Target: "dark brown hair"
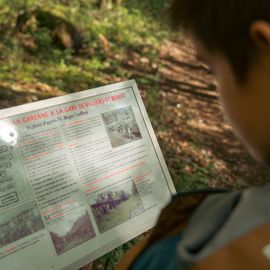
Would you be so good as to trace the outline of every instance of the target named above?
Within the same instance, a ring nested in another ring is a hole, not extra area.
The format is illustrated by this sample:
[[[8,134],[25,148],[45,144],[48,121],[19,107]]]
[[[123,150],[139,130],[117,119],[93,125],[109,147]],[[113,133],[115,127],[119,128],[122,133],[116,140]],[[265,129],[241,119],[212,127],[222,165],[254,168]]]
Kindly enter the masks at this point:
[[[270,0],[172,0],[169,10],[170,17],[172,26],[175,30],[182,29],[189,31],[199,39],[206,48],[214,53],[221,53],[225,55],[229,61],[234,71],[236,78],[240,81],[244,81],[250,66],[256,55],[256,49],[250,37],[250,27],[253,22],[257,20],[262,20],[270,22]]]

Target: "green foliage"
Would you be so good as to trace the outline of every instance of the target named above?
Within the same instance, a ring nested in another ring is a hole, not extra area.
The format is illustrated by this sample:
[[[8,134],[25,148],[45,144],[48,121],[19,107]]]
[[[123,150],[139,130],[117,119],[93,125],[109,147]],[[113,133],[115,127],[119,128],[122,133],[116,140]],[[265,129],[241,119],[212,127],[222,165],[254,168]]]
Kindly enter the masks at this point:
[[[111,212],[107,215],[102,216],[98,221],[98,223],[99,231],[102,233],[125,222],[130,219],[129,218],[130,212],[136,205],[141,205],[141,199],[139,195],[133,196],[128,200],[126,201],[121,203],[121,205],[114,209],[110,211]]]
[[[157,54],[156,49],[159,45],[161,40],[166,37],[166,33],[155,21],[151,16],[146,16],[144,10],[146,4],[135,5],[136,0],[132,3],[124,2],[124,4],[109,10],[100,10],[91,5],[91,2],[85,0],[77,1],[68,1],[64,4],[57,0],[47,1],[37,1],[33,0],[17,1],[0,0],[0,22],[9,21],[9,31],[5,31],[2,37],[2,44],[0,41],[0,48],[6,51],[7,53],[0,63],[0,78],[7,80],[29,82],[41,81],[57,87],[67,92],[83,90],[85,87],[96,86],[106,82],[103,77],[107,73],[112,77],[122,77],[126,79],[129,75],[120,63],[109,57],[108,54],[112,55],[117,54],[124,55],[127,48],[132,48],[134,49],[146,46],[150,48],[145,55],[151,59],[155,59]],[[92,55],[87,56],[78,61],[74,58],[74,52],[70,50],[63,51],[56,47],[52,39],[51,29],[33,24],[22,37],[17,38],[12,34],[15,28],[17,15],[26,9],[33,10],[38,7],[46,12],[50,12],[68,21],[73,24],[82,31],[84,38],[84,47],[92,49]],[[100,40],[100,34],[106,38],[108,45],[108,50],[105,52]],[[159,0],[156,4],[153,0],[150,4],[158,11],[162,6]],[[22,44],[22,40],[26,44],[33,44],[31,48],[23,49]],[[41,67],[46,65],[46,69]],[[113,68],[113,75],[111,71]]]
[[[126,7],[139,10],[143,12],[146,16],[159,17],[161,22],[163,17],[165,8],[168,1],[164,0],[151,0],[145,1],[129,0],[125,0],[124,3]]]
[[[202,179],[200,175],[192,174],[186,174],[182,173],[180,177],[180,181],[175,182],[177,183],[175,187],[178,192],[188,191],[202,188],[206,188],[208,185],[202,181]]]
[[[96,267],[93,269],[99,269],[98,265],[101,264],[103,265],[105,270],[111,270],[115,269],[115,266],[123,256],[125,252],[129,250],[131,247],[135,245],[145,237],[142,235],[131,240],[120,247],[117,248],[110,253],[107,254],[100,258],[95,264]]]
[[[50,32],[47,28],[41,27],[43,28],[38,28],[32,35],[35,40],[37,41],[39,47],[40,47],[45,50],[49,50],[52,46],[52,39],[50,33]]]

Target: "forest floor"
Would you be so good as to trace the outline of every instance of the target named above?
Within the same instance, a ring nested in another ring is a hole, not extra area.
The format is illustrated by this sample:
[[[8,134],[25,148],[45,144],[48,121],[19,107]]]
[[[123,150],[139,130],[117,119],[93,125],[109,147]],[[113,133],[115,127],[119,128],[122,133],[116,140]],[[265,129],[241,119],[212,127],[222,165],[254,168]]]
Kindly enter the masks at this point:
[[[158,56],[153,63],[141,58],[139,54],[130,52],[126,59],[122,59],[122,63],[125,67],[132,74],[132,78],[139,79],[139,87],[164,156],[177,190],[183,191],[207,187],[228,187],[234,189],[239,189],[254,185],[260,185],[266,182],[270,177],[270,170],[255,162],[233,133],[231,127],[224,118],[214,79],[208,69],[196,61],[193,48],[188,40],[166,40],[160,48]],[[64,94],[57,89],[41,83],[33,84],[21,84],[17,83],[11,92],[0,100],[0,108],[4,108],[38,100],[49,93],[53,96]],[[123,249],[119,248],[94,263],[89,269],[112,269],[114,264],[131,245],[142,238],[138,238]],[[143,83],[143,78],[145,73],[154,74],[155,86],[153,90]],[[33,89],[30,93],[20,89]]]
[[[174,171],[173,177],[176,185],[179,190],[190,189],[193,185],[197,186],[201,184],[213,187],[218,187],[222,186],[236,189],[240,189],[252,185],[260,185],[268,181],[270,174],[269,169],[255,162],[242,144],[235,136],[230,125],[225,118],[223,113],[215,80],[210,71],[207,67],[199,63],[196,59],[194,50],[190,41],[184,39],[181,41],[166,41],[161,47],[159,60],[162,66],[160,80],[160,94],[163,100],[164,104],[162,108],[163,116],[167,118],[166,123],[170,128],[164,132],[159,130],[157,134],[162,146],[166,161],[175,168],[178,166],[178,171]],[[185,185],[189,182],[188,186]]]
[[[196,61],[194,50],[189,40],[165,40],[158,50],[158,55],[153,63],[147,58],[141,57],[138,53],[130,51],[119,63],[130,73],[130,77],[138,80],[139,87],[164,156],[178,191],[182,191],[205,186],[217,187],[221,186],[240,189],[252,185],[259,185],[267,181],[270,175],[269,169],[255,162],[239,141],[234,135],[231,127],[224,117],[216,88],[215,81],[208,68]],[[63,91],[40,82],[36,83],[7,83],[1,79],[0,84],[0,108],[6,108],[38,100],[48,96],[55,96],[64,95]],[[144,76],[148,76],[152,74],[153,87],[150,78],[144,86]],[[129,79],[121,76],[112,82]]]
[[[59,4],[58,0],[52,7],[62,16],[80,24],[86,35],[88,49],[77,55],[68,50],[62,51],[54,46],[48,29],[33,27],[35,31],[14,35],[17,10],[12,7],[8,11],[5,4],[1,9],[0,19],[3,38],[0,42],[0,50],[6,52],[0,55],[0,109],[66,94],[124,80],[133,79],[137,81],[144,102],[177,191],[184,191],[207,187],[228,187],[234,189],[240,189],[253,185],[261,185],[270,178],[270,170],[254,161],[244,147],[234,135],[231,127],[223,115],[215,80],[209,69],[196,60],[194,49],[189,40],[169,36],[169,32],[157,26],[156,21],[148,20],[143,10],[121,7],[113,11],[97,11],[93,9],[90,17],[87,9],[74,5],[72,10],[67,4]],[[124,252],[141,238],[141,236],[94,262],[92,269],[111,269]],[[133,3],[145,3],[133,0]]]
[[[234,136],[231,127],[224,118],[217,92],[214,79],[208,69],[196,61],[194,49],[188,40],[168,40],[159,48],[158,55],[153,64],[146,58],[141,58],[139,54],[130,52],[122,62],[126,69],[132,74],[132,78],[139,79],[139,87],[147,108],[164,156],[177,190],[182,191],[210,186],[211,187],[226,187],[239,189],[253,185],[259,185],[266,182],[270,175],[270,170],[258,164],[253,160],[239,141]],[[54,97],[65,93],[44,83],[14,83],[8,92],[6,82],[0,82],[0,108],[5,108],[38,100],[49,94]],[[143,78],[146,73],[158,76],[158,90],[153,90],[143,83]],[[105,266],[104,261],[97,261],[93,269],[109,269],[109,265]],[[28,89],[32,89],[29,93]]]

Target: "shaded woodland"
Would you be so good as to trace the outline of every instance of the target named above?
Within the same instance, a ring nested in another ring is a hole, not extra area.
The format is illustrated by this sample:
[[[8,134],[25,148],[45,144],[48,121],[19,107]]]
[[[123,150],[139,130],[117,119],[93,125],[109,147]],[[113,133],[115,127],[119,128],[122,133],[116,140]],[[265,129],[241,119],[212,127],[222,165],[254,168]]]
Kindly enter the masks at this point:
[[[177,190],[183,191],[207,187],[228,187],[234,189],[241,189],[248,186],[262,184],[267,180],[270,174],[268,169],[256,163],[234,135],[230,125],[224,118],[216,87],[215,79],[207,67],[196,61],[193,45],[180,33],[175,35],[169,31],[164,10],[167,1],[161,0],[140,1],[136,0],[62,0],[42,1],[32,0],[16,1],[0,0],[0,109],[79,91],[107,84],[130,79],[136,79],[151,121]],[[144,236],[141,236],[91,264],[92,269],[111,269],[127,249]]]

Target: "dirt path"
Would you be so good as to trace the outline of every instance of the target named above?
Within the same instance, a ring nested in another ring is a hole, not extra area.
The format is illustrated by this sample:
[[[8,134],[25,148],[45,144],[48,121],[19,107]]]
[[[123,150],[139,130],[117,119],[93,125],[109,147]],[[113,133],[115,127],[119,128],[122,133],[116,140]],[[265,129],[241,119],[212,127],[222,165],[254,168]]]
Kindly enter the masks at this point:
[[[188,40],[181,41],[165,41],[158,51],[158,57],[153,64],[150,60],[140,56],[139,52],[128,51],[126,58],[121,61],[124,68],[131,74],[129,78],[143,78],[150,74],[158,87],[157,93],[152,105],[148,106],[151,99],[149,87],[142,82],[139,85],[148,110],[150,114],[156,114],[151,119],[173,179],[179,190],[198,188],[198,186],[226,186],[240,188],[254,184],[259,185],[270,179],[270,170],[256,163],[250,156],[241,144],[234,136],[230,126],[224,119],[217,93],[214,79],[207,67],[203,66],[195,60],[193,47]],[[16,83],[12,85],[0,81],[0,108],[4,108],[64,94],[61,90],[42,83],[26,83],[22,84]],[[124,77],[117,80],[129,79]]]
[[[176,42],[168,41],[160,49],[161,80],[160,84],[161,94],[166,105],[163,108],[170,124],[171,128],[165,132],[159,131],[157,135],[164,151],[165,158],[172,169],[174,178],[176,182],[183,181],[183,176],[189,176],[192,180],[204,182],[211,186],[219,186],[221,185],[240,188],[253,184],[258,185],[263,183],[270,179],[270,170],[258,164],[253,160],[239,141],[235,137],[230,126],[224,118],[217,92],[214,79],[207,68],[196,61],[193,48],[189,41]]]

